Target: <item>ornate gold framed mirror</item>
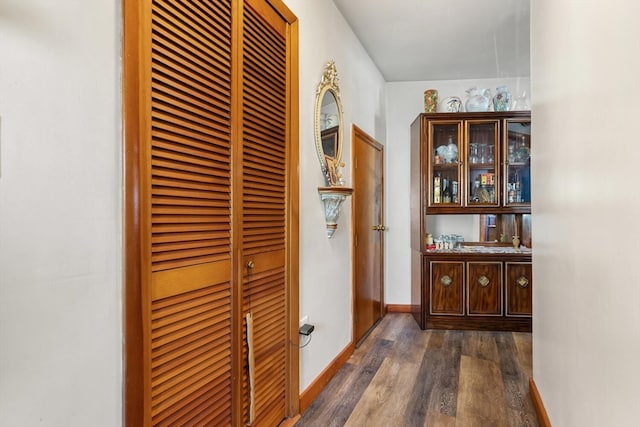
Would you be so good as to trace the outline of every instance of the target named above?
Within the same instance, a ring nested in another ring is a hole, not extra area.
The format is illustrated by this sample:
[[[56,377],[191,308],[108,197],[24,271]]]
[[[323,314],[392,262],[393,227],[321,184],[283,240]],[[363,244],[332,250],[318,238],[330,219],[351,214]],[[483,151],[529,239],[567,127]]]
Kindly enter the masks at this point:
[[[316,148],[322,171],[325,177],[328,186],[344,186],[341,174],[341,170],[344,165],[341,160],[343,139],[343,113],[338,82],[338,76],[334,61],[329,61],[326,65],[320,82],[317,88],[316,97],[314,123]]]
[[[353,191],[353,189],[345,187],[341,171],[344,166],[342,161],[343,133],[344,128],[342,103],[341,103],[337,72],[334,61],[329,61],[326,65],[320,82],[317,89],[314,115],[315,141],[316,149],[326,183],[325,187],[318,188],[318,192],[323,203],[325,214],[327,237],[331,238],[336,230],[342,204]]]

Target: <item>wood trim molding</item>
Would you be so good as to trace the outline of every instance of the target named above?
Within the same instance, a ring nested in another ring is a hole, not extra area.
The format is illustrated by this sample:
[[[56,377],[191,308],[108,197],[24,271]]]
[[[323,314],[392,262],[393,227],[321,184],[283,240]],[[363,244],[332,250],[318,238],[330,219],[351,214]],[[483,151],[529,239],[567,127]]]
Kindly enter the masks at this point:
[[[144,391],[143,356],[142,290],[139,284],[142,282],[141,258],[141,232],[139,203],[140,173],[140,150],[138,142],[140,137],[140,83],[139,79],[140,67],[141,11],[137,1],[123,0],[122,5],[123,22],[122,55],[122,98],[124,190],[123,203],[123,224],[124,228],[123,245],[123,333],[124,337],[123,372],[123,426],[133,427],[143,425]]]
[[[294,417],[290,418],[287,418],[280,423],[278,427],[291,427],[295,426],[298,421],[299,421],[301,417],[299,414]]]
[[[386,312],[391,313],[411,313],[411,305],[409,304],[388,304],[384,307],[386,307]]]
[[[531,398],[538,421],[539,425],[542,427],[552,427],[542,400],[533,378],[529,378],[529,389]]]
[[[299,404],[300,413],[303,413],[329,382],[346,362],[353,353],[355,349],[355,344],[351,341],[334,359],[318,376],[300,395]]]
[[[299,47],[299,22],[297,17],[280,1],[269,0],[288,23],[287,30],[288,55],[287,62],[288,111],[287,136],[288,141],[287,164],[288,171],[287,190],[287,222],[287,279],[287,307],[289,319],[288,334],[291,343],[287,355],[288,364],[287,369],[287,379],[286,400],[288,420],[293,420],[291,426],[295,425],[300,416],[299,404],[300,363],[299,340],[299,230],[300,226],[299,209],[300,202],[299,195],[300,176],[299,171]]]

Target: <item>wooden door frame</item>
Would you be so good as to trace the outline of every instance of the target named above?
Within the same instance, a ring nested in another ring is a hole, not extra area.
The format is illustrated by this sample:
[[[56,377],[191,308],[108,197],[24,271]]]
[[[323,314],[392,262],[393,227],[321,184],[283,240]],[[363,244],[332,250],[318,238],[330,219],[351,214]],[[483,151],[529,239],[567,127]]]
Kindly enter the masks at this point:
[[[122,0],[122,109],[123,183],[122,205],[123,225],[122,249],[123,265],[122,314],[123,318],[122,418],[123,426],[137,427],[144,425],[145,390],[144,358],[143,303],[142,275],[144,233],[141,222],[143,208],[140,203],[141,189],[144,184],[143,172],[145,168],[142,142],[147,135],[145,119],[141,109],[145,108],[142,100],[149,89],[141,83],[147,75],[139,56],[149,47],[141,34],[149,29],[143,3],[132,0]],[[287,349],[287,388],[285,397],[288,417],[293,417],[299,413],[299,319],[299,153],[299,65],[298,20],[281,0],[266,0],[288,24],[287,42],[290,54],[287,60],[288,101],[287,156],[287,200],[286,213],[287,233],[286,237],[287,331],[289,345]]]
[[[357,126],[352,123],[351,132],[351,144],[352,148],[351,153],[351,173],[353,182],[355,183],[355,164],[356,160],[355,155],[355,142],[357,136],[382,153],[381,188],[381,223],[384,224],[384,146]],[[353,345],[357,345],[356,338],[356,333],[355,316],[357,308],[356,299],[356,275],[355,245],[356,235],[355,237],[356,228],[355,203],[353,203],[353,207],[351,211],[352,237],[351,235],[352,245],[352,254],[351,265],[353,266],[352,271],[352,341]],[[384,302],[384,233],[381,240],[382,255],[380,275],[381,287],[380,291],[381,309],[381,318],[386,314],[386,306]],[[368,333],[363,336],[361,340],[365,339]],[[357,193],[357,188],[355,188],[353,193]]]
[[[130,0],[123,0],[122,79],[123,185],[123,222],[124,226],[123,245],[123,347],[123,363],[122,418],[124,426],[142,426],[144,422],[144,388],[143,359],[144,339],[142,315],[142,243],[140,194],[141,182],[141,143],[142,136],[141,93],[141,74],[143,67],[139,61],[142,50],[142,6],[137,2]]]
[[[294,417],[300,413],[299,404],[300,397],[299,384],[300,380],[299,349],[299,182],[299,56],[298,18],[279,0],[272,3],[288,22],[287,49],[289,53],[287,60],[288,99],[287,104],[288,109],[287,116],[288,120],[286,137],[288,141],[287,162],[287,193],[286,262],[287,303],[289,348],[287,352],[287,387],[285,399],[287,403],[288,417]]]

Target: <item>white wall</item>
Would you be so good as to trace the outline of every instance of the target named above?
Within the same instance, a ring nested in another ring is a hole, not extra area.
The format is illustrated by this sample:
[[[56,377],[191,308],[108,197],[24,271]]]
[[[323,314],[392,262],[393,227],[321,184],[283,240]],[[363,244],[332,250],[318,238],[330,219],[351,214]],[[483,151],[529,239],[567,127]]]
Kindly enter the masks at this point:
[[[119,2],[94,0],[80,7],[72,0],[4,0],[0,7],[1,53],[0,81],[0,422],[10,426],[118,426],[121,419],[121,220]],[[534,152],[534,231],[536,238],[534,258],[534,376],[554,426],[640,426],[638,413],[640,366],[640,272],[635,266],[640,248],[640,200],[634,187],[635,159],[640,153],[634,125],[640,109],[635,101],[640,95],[640,63],[634,18],[640,15],[640,4],[615,0],[602,9],[597,2],[558,2],[543,0],[532,3]],[[515,94],[528,80],[453,81],[386,84],[330,0],[285,0],[300,21],[300,202],[301,239],[300,316],[307,315],[317,329],[311,344],[301,351],[301,387],[302,391],[351,340],[351,278],[350,203],[346,204],[337,232],[331,240],[325,237],[322,209],[316,190],[323,182],[313,143],[313,110],[315,91],[325,60],[336,59],[347,126],[354,123],[385,145],[386,167],[386,303],[409,304],[409,235],[408,190],[409,125],[421,110],[425,88],[437,87],[443,95],[464,95],[464,89],[478,83],[492,88],[506,82]],[[351,184],[351,144],[348,130],[344,152],[346,181]]]
[[[440,99],[450,96],[458,96],[462,101],[466,100],[466,90],[474,86],[489,88],[494,95],[496,86],[508,85],[514,99],[523,92],[529,93],[529,78],[504,78],[497,79],[458,80],[403,82],[387,83],[387,119],[385,187],[386,201],[386,213],[385,224],[389,228],[385,236],[386,242],[385,297],[387,304],[410,304],[410,271],[410,202],[409,198],[410,176],[409,172],[410,156],[410,125],[424,109],[424,90],[434,88],[438,90]],[[455,226],[451,226],[450,233],[462,234],[464,230],[456,231]]]
[[[95,0],[80,7],[71,0],[4,1],[0,9],[0,53],[5,60],[0,68],[0,293],[0,374],[0,415],[2,425],[31,426],[115,426],[121,423],[122,364],[121,325],[121,232],[120,41],[121,29],[119,3]],[[351,122],[385,144],[384,80],[330,0],[287,0],[287,4],[300,20],[300,310],[316,327],[312,344],[301,351],[301,389],[305,389],[351,340],[351,204],[347,202],[336,233],[330,241],[326,236],[322,207],[316,190],[324,184],[314,146],[313,121],[315,90],[327,59],[337,61],[345,120],[345,179],[351,183]]]
[[[552,423],[556,427],[640,426],[640,270],[638,266],[640,251],[640,200],[637,183],[640,143],[638,139],[638,118],[640,114],[640,30],[637,25],[640,3],[622,0],[557,2],[553,0],[532,1],[532,72],[534,153],[532,157],[533,181],[534,276],[533,359],[534,377]]]
[[[0,9],[0,120],[0,425],[7,426],[113,427],[121,423],[121,256],[120,173],[120,19],[119,2],[96,0],[82,3],[70,0],[3,0]]]
[[[351,172],[351,123],[355,124],[381,143],[385,143],[384,79],[372,62],[331,0],[285,0],[286,4],[299,19],[300,97],[300,318],[306,315],[315,327],[311,343],[300,351],[300,390],[304,390],[352,340],[352,249],[350,220],[351,214],[351,199],[344,203],[337,230],[331,239],[327,239],[323,207],[316,189],[325,185],[315,149],[313,127],[315,92],[327,60],[335,60],[338,73],[345,126],[345,142],[342,157],[346,164],[344,176],[347,185],[352,185]]]

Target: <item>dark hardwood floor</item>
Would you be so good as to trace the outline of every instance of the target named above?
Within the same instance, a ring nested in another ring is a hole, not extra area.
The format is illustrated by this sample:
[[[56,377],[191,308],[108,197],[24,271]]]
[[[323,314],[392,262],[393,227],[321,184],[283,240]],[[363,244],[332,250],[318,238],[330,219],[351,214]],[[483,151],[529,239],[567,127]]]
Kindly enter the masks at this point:
[[[409,314],[391,313],[383,319],[305,412],[297,423],[297,427],[318,426],[390,427],[419,426],[447,427],[452,426],[538,426],[528,390],[528,380],[531,376],[531,333],[427,330],[422,332]]]

